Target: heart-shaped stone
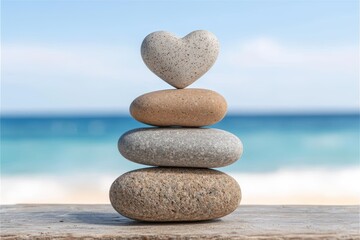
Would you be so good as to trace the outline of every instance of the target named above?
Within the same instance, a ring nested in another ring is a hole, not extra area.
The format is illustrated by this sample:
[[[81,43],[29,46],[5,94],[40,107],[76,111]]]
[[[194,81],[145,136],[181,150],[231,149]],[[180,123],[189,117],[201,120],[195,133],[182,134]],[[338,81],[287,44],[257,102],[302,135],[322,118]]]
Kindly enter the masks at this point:
[[[210,32],[203,30],[198,30],[191,33],[182,38],[179,38],[171,33],[163,31],[154,32],[148,35],[143,41],[141,48],[141,53],[143,60],[149,69],[159,77],[169,84],[177,88],[185,88],[197,80],[209,70],[215,62],[219,52],[219,43],[215,35]]]

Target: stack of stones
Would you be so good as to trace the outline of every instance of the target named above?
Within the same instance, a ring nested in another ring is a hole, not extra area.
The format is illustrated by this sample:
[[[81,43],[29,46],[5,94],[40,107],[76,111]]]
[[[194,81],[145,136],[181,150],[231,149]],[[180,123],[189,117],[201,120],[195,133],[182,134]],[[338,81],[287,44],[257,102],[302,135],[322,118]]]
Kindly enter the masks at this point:
[[[131,115],[138,121],[157,127],[134,129],[121,136],[118,143],[119,152],[127,159],[137,163],[154,166],[125,173],[114,181],[110,190],[110,198],[112,206],[122,215],[135,220],[160,222],[175,221],[193,221],[215,219],[229,214],[237,208],[241,199],[241,193],[240,188],[236,180],[224,173],[210,168],[219,168],[233,163],[240,158],[243,150],[241,141],[234,135],[226,131],[201,127],[208,126],[220,121],[226,114],[227,104],[224,98],[219,94],[210,90],[185,88],[199,78],[212,67],[217,57],[219,50],[219,44],[217,38],[211,33],[207,31],[195,31],[182,38],[178,38],[173,34],[161,31],[152,33],[145,38],[141,47],[142,58],[147,66],[158,76],[177,89],[163,90],[145,94],[135,99],[130,106]]]

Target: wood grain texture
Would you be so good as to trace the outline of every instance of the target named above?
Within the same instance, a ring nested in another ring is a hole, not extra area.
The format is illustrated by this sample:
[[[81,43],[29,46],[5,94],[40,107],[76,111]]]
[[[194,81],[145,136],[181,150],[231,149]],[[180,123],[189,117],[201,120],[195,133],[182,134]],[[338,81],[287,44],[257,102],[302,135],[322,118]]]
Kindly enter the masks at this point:
[[[218,220],[190,223],[168,223],[162,224],[137,222],[123,217],[116,213],[110,205],[8,205],[1,207],[1,239],[72,239],[76,238],[87,239],[209,239],[360,239],[359,228],[359,206],[240,206],[233,214]]]

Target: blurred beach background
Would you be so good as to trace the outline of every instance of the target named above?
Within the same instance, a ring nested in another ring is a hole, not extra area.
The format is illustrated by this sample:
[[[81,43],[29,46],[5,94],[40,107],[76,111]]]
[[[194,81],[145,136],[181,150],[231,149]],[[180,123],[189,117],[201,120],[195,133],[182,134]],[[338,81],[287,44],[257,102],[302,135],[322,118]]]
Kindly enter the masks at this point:
[[[121,174],[144,166],[127,161],[117,152],[117,139],[128,130],[145,126],[130,117],[128,108],[133,99],[147,92],[171,88],[147,69],[140,56],[140,45],[145,36],[153,31],[164,30],[183,36],[194,30],[203,29],[211,31],[219,38],[221,49],[218,59],[212,69],[190,87],[211,89],[223,95],[228,101],[228,114],[222,121],[212,127],[232,132],[242,140],[244,147],[243,157],[233,165],[218,169],[234,177],[243,189],[243,204],[360,204],[359,95],[359,1],[18,1],[2,0],[1,5],[1,204],[30,203],[109,203],[108,191],[113,180]]]

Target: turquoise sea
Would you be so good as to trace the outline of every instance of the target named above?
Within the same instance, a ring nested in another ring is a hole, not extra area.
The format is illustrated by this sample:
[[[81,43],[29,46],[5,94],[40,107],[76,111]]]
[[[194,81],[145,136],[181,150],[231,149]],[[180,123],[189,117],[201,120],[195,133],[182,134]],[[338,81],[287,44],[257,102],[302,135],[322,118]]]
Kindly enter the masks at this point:
[[[244,151],[242,158],[230,166],[219,169],[235,178],[241,186],[243,197],[242,204],[358,204],[360,200],[360,190],[356,183],[360,181],[359,142],[359,114],[349,114],[345,115],[305,115],[249,116],[228,116],[213,127],[232,132],[243,141]],[[126,160],[120,155],[117,149],[118,138],[127,131],[135,128],[148,127],[127,116],[116,116],[48,117],[1,117],[1,191],[0,204],[28,203],[109,203],[108,193],[110,185],[120,175],[131,170],[146,167]]]
[[[68,117],[2,117],[1,122],[1,175],[31,174],[48,174],[59,175],[80,172],[92,172],[112,173],[128,171],[142,166],[125,160],[118,152],[117,147],[118,138],[127,131],[132,129],[146,126],[126,116],[104,116]],[[244,153],[241,160],[232,165],[221,169],[229,172],[269,172],[285,168],[292,169],[321,167],[326,168],[350,167],[359,165],[359,114],[349,114],[347,115],[315,115],[241,116],[228,116],[219,123],[211,127],[222,129],[231,132],[236,135],[242,140],[244,147]]]

